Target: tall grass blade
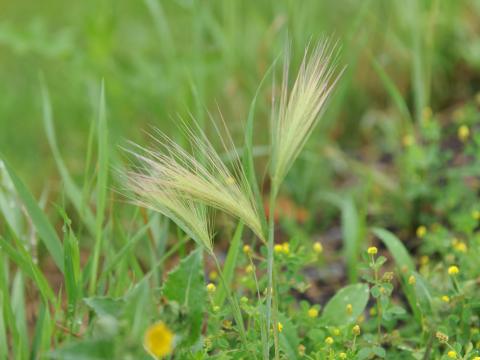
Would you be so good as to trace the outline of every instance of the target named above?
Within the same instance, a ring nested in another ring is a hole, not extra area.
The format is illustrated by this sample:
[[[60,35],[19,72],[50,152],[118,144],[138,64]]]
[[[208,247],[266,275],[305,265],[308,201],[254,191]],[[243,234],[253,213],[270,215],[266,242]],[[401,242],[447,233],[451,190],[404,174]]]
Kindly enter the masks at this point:
[[[34,225],[40,238],[44,244],[56,265],[62,273],[64,272],[63,255],[63,249],[62,244],[53,227],[48,220],[44,212],[43,212],[34,198],[27,188],[13,170],[7,161],[3,158],[5,167],[6,168],[12,182]]]

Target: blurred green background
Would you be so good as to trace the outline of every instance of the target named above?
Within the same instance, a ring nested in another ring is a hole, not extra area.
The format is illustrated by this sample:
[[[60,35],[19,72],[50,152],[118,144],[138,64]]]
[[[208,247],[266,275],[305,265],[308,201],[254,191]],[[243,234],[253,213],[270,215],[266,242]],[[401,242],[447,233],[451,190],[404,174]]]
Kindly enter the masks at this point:
[[[207,116],[206,110],[215,112],[218,106],[235,134],[241,133],[251,99],[267,68],[282,51],[288,37],[291,41],[295,62],[301,59],[305,45],[327,35],[337,38],[343,50],[341,64],[347,64],[347,71],[324,120],[316,133],[316,139],[336,140],[343,149],[359,156],[359,145],[373,142],[387,149],[397,143],[400,131],[420,117],[427,105],[436,111],[451,107],[474,94],[479,87],[480,47],[480,1],[408,0],[278,1],[188,0],[98,1],[19,0],[0,2],[0,149],[37,193],[51,179],[58,178],[42,125],[40,79],[43,75],[51,95],[59,148],[72,174],[82,175],[90,125],[95,116],[100,81],[104,79],[106,85],[110,141],[113,148],[127,139],[143,142],[144,132],[153,126],[175,133],[172,117],[193,114],[202,124]],[[270,92],[267,86],[258,107],[256,141],[259,146],[268,142],[267,128]],[[395,94],[402,96],[412,118],[407,115]]]

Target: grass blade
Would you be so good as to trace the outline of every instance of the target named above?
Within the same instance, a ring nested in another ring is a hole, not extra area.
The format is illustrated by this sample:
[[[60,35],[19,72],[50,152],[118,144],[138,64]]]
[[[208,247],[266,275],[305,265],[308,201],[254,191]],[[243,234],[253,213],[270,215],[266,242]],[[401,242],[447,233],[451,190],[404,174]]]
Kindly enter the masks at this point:
[[[227,295],[227,291],[229,291],[231,282],[232,282],[236,265],[242,242],[241,242],[244,226],[241,221],[237,226],[237,227],[233,236],[223,268],[223,275],[225,282],[229,288],[225,289],[223,284],[220,282],[215,298],[215,305],[222,306],[225,300]]]
[[[100,92],[99,106],[98,111],[98,125],[97,129],[98,143],[98,164],[97,189],[97,201],[95,235],[95,242],[93,256],[89,291],[90,295],[93,295],[95,291],[99,260],[103,237],[103,226],[105,214],[108,180],[108,161],[109,157],[108,148],[108,131],[106,121],[106,116],[105,93],[104,82],[102,81]]]
[[[41,240],[42,240],[45,246],[52,257],[56,265],[62,273],[64,272],[63,255],[63,249],[62,244],[53,227],[48,220],[46,215],[41,209],[32,195],[24,184],[16,174],[6,160],[4,158],[4,163],[11,180],[33,223]]]

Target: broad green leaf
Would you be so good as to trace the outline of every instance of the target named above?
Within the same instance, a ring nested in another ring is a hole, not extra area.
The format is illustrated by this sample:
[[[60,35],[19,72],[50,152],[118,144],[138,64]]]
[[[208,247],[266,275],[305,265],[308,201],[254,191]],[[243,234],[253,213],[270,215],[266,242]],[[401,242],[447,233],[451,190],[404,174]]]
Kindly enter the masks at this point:
[[[356,321],[357,318],[362,314],[366,307],[369,297],[369,287],[365,284],[353,284],[345,287],[338,291],[334,297],[327,303],[322,314],[321,319],[322,323],[333,326],[340,326],[350,324]],[[352,312],[347,311],[347,305],[352,305]]]
[[[62,244],[53,227],[48,220],[48,219],[44,212],[42,211],[37,202],[24,184],[16,174],[4,158],[4,164],[15,188],[28,213],[37,231],[39,236],[59,269],[63,274],[64,268],[64,257]]]
[[[219,284],[217,292],[214,301],[217,306],[222,306],[225,300],[227,295],[226,291],[230,290],[230,285],[233,279],[234,272],[242,244],[241,240],[243,232],[244,225],[240,222],[237,227],[233,236],[224,265],[223,270],[223,275],[225,282],[229,288],[229,289],[225,289],[222,283]]]
[[[50,354],[50,358],[62,360],[110,360],[115,358],[114,345],[111,341],[99,339],[101,340],[89,340],[69,343],[62,347],[54,351]]]
[[[170,301],[174,301],[185,308],[187,320],[186,323],[189,328],[185,332],[185,337],[183,341],[184,345],[192,345],[197,341],[201,333],[201,328],[203,320],[203,315],[205,307],[205,297],[206,293],[202,268],[202,253],[201,249],[197,249],[187,257],[181,260],[178,266],[169,273],[163,288],[163,295]]]

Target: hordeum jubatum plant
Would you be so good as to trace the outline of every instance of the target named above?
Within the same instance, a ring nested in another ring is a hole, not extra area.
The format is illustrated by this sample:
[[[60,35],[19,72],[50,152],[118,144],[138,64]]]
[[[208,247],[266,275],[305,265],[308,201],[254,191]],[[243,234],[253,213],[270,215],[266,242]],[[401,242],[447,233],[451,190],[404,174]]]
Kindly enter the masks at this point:
[[[272,301],[275,286],[274,271],[274,217],[270,215],[268,226],[261,221],[265,216],[264,209],[259,207],[253,190],[258,184],[251,184],[248,179],[257,178],[247,176],[228,132],[222,142],[224,150],[233,150],[234,160],[227,164],[213,146],[203,131],[197,125],[184,128],[191,145],[191,153],[160,132],[156,138],[158,149],[146,149],[138,146],[136,151],[132,151],[137,162],[127,174],[128,189],[136,204],[159,212],[172,220],[213,257],[218,268],[219,276],[223,282],[222,269],[213,251],[212,234],[212,223],[209,209],[215,209],[235,217],[248,226],[267,248],[267,288],[259,293],[259,305],[264,304],[260,315],[263,358],[269,359],[272,346],[275,358],[279,359],[279,325]],[[325,39],[312,49],[307,48],[296,79],[289,91],[289,57],[288,50],[285,59],[282,84],[278,103],[274,98],[272,105],[271,124],[270,171],[271,183],[269,207],[269,215],[274,213],[277,194],[283,180],[317,124],[341,72],[337,71],[336,62],[338,53],[337,47]],[[248,348],[242,314],[235,297],[227,290],[234,318],[245,347]]]

